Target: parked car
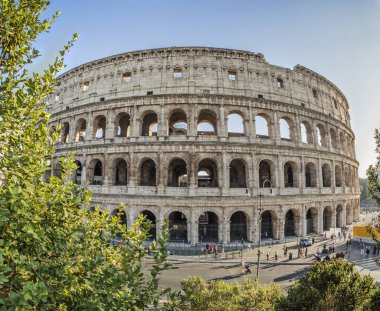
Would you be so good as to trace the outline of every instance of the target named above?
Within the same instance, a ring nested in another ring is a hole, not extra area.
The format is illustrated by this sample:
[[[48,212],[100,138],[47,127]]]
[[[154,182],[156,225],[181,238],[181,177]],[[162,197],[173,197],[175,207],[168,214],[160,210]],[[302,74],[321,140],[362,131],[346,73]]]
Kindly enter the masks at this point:
[[[314,243],[313,242],[311,238],[302,238],[299,243],[301,247],[302,246],[310,246]]]

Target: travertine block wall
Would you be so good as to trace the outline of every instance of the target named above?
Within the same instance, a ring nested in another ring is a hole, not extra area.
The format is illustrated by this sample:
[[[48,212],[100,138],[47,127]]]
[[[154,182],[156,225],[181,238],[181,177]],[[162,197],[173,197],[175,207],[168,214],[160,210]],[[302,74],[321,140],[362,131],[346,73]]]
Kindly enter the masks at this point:
[[[183,214],[182,219],[171,219],[174,240],[185,239],[194,244],[201,240],[219,240],[225,242],[241,238],[258,242],[258,219],[266,210],[271,215],[264,219],[263,239],[268,235],[275,239],[282,239],[286,236],[301,236],[312,232],[321,233],[325,230],[350,224],[359,218],[358,162],[355,157],[354,135],[350,127],[349,107],[346,98],[335,85],[322,76],[300,65],[290,69],[268,64],[263,55],[244,51],[197,47],[185,47],[139,51],[122,54],[91,62],[70,70],[60,77],[56,93],[48,99],[53,126],[63,125],[62,140],[58,146],[52,168],[52,174],[59,174],[59,158],[69,152],[76,152],[79,169],[73,180],[81,183],[86,182],[94,192],[93,203],[111,211],[124,202],[127,221],[130,225],[140,212],[149,211],[153,213],[157,227],[176,210]],[[230,115],[238,115],[242,131],[236,131],[229,121]],[[259,116],[264,118],[268,132],[263,136],[258,125]],[[288,137],[284,137],[283,129],[280,125],[284,120],[289,128]],[[213,130],[199,129],[198,124],[206,122]],[[260,192],[264,195],[260,213],[257,196]],[[237,221],[232,217],[237,211],[245,214]],[[211,215],[204,212],[215,213],[217,221],[210,224]],[[173,126],[177,121],[187,125],[185,129]],[[210,175],[206,178],[198,173],[203,169]],[[269,197],[269,186],[275,195]]]

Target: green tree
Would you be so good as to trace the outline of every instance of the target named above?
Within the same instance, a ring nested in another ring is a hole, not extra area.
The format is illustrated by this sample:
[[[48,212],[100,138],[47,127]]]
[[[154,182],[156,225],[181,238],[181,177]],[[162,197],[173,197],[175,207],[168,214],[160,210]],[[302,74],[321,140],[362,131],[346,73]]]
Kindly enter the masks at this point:
[[[376,293],[376,288],[371,277],[367,276],[362,277],[355,269],[353,265],[343,260],[334,260],[330,263],[318,263],[310,269],[310,271],[289,289],[287,298],[284,298],[279,305],[278,310],[287,311],[285,310],[330,311],[342,311],[379,310],[377,309],[371,309],[372,302]]]
[[[0,308],[11,310],[139,310],[158,303],[160,297],[169,291],[158,287],[158,277],[160,272],[167,267],[165,246],[168,238],[167,225],[160,240],[148,248],[144,247],[150,224],[140,219],[131,227],[127,228],[121,224],[117,216],[111,217],[107,212],[101,213],[99,209],[94,212],[87,210],[90,199],[89,191],[69,181],[75,166],[72,155],[62,159],[63,177],[51,177],[48,182],[44,182],[44,174],[54,150],[60,132],[48,129],[49,117],[45,98],[54,91],[55,76],[63,69],[63,57],[74,41],[69,42],[60,53],[59,57],[40,74],[28,72],[27,68],[40,53],[32,46],[38,35],[48,31],[59,13],[46,20],[41,20],[41,15],[50,3],[44,0],[0,0],[0,174],[1,178],[0,195]],[[143,260],[149,252],[154,252],[153,264],[146,275],[142,274]],[[110,242],[117,234],[126,242],[115,247]]]
[[[222,281],[214,281],[207,284],[202,278],[190,277],[182,281],[181,286],[183,292],[182,301],[182,310],[201,311],[207,310],[212,311],[270,311],[275,310],[275,306],[282,296],[280,288],[273,284],[266,286],[259,286],[256,281],[252,281],[248,278],[242,283],[233,283]]]
[[[376,200],[377,206],[380,207],[380,133],[379,129],[376,129],[374,138],[375,138],[376,145],[377,161],[374,165],[372,165],[368,168],[366,173],[368,178],[368,188],[369,192],[374,200]]]

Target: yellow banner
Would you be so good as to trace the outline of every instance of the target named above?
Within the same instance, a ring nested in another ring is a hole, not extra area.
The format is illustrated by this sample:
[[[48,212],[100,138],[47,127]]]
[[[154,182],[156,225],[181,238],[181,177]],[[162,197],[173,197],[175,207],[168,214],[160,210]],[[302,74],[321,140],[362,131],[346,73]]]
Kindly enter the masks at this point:
[[[367,231],[367,227],[363,226],[354,226],[353,229],[353,233],[354,237],[368,238],[372,238],[372,237]],[[380,234],[375,227],[372,227],[372,229],[375,234],[377,238],[380,238]]]

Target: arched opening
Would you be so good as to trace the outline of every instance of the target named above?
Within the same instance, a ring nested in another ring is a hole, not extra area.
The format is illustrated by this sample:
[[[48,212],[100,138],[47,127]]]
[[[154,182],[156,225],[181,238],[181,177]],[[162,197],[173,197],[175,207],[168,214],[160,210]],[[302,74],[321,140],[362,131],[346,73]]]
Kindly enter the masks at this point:
[[[94,137],[98,139],[105,138],[106,128],[106,119],[105,117],[101,115],[102,116],[97,116],[94,120]]]
[[[141,163],[140,172],[140,186],[156,186],[156,166],[155,162],[151,159],[146,159]]]
[[[332,127],[330,130],[330,135],[331,147],[336,150],[337,148],[338,150],[338,142],[337,133]]]
[[[313,144],[313,137],[312,128],[308,122],[304,121],[300,124],[301,131],[301,135],[302,143],[309,144]]]
[[[291,161],[287,162],[286,162],[284,166],[284,187],[298,187],[297,177],[298,173],[297,166],[295,162]]]
[[[172,159],[169,165],[168,178],[168,186],[175,187],[187,187],[188,183],[187,166],[186,162],[184,160],[180,159]]]
[[[81,185],[82,183],[82,165],[80,161],[77,160],[75,161],[76,167],[74,174],[74,181],[77,185]]]
[[[317,233],[318,212],[319,211],[315,208],[309,208],[306,214],[306,233],[308,234]]]
[[[342,187],[342,169],[340,165],[336,165],[335,168],[335,186],[338,187]]]
[[[173,241],[183,241],[187,242],[188,239],[187,234],[187,221],[186,216],[182,213],[178,211],[176,211],[169,214],[169,228],[170,240]]]
[[[325,231],[329,231],[332,226],[332,211],[330,207],[325,207],[323,211],[323,230]]]
[[[198,181],[198,187],[218,187],[218,180],[217,167],[216,162],[210,159],[203,159],[198,165],[198,175],[197,173]]]
[[[343,132],[340,132],[339,136],[340,140],[340,148],[343,153],[346,153],[347,151],[346,141],[345,136]]]
[[[244,212],[240,211],[233,213],[230,219],[230,241],[236,241],[247,240],[247,227],[248,229],[247,222],[248,224],[247,218]]]
[[[323,187],[331,187],[331,170],[329,165],[328,164],[324,164],[322,167],[322,173]]]
[[[62,178],[63,169],[62,164],[60,159],[56,164],[53,170],[53,176],[54,176],[60,179]]]
[[[127,226],[127,217],[125,212],[124,211],[120,211],[117,209],[115,209],[112,213],[112,215],[118,218],[120,224],[126,226]]]
[[[127,185],[127,162],[123,159],[116,159],[115,162],[115,166],[114,171],[115,169],[114,177],[114,181],[113,179],[114,185]]]
[[[64,122],[62,128],[62,132],[60,141],[62,142],[60,143],[64,143],[67,144],[69,139],[70,126],[68,122]]]
[[[243,136],[244,134],[244,123],[243,119],[241,115],[237,113],[232,113],[228,115],[227,120],[228,135],[231,136]]]
[[[115,119],[116,131],[116,136],[119,137],[130,137],[130,115],[124,112],[122,112],[117,115]]]
[[[351,181],[349,168],[347,167],[345,167],[344,170],[345,185],[346,187],[350,187],[351,185]]]
[[[199,113],[197,127],[197,131],[198,135],[217,135],[217,130],[216,132],[217,124],[216,115],[213,111],[207,110],[203,110]]]
[[[170,115],[169,122],[169,135],[187,135],[187,118],[185,112],[182,110],[177,110]]]
[[[83,119],[79,119],[76,125],[75,138],[75,142],[81,142],[85,140],[86,124],[86,120]]]
[[[338,228],[342,228],[343,226],[343,207],[340,205],[338,205],[336,209],[336,227]]]
[[[147,240],[155,240],[156,238],[156,217],[152,212],[147,210],[143,210],[141,213],[144,217],[145,220],[150,222],[150,228],[148,232],[148,235]]]
[[[351,204],[349,203],[347,203],[346,210],[346,223],[347,225],[351,225],[353,222],[353,209]]]
[[[272,215],[270,211],[264,211],[261,216],[261,238],[264,239],[273,238],[273,220]]]
[[[291,141],[293,136],[291,130],[291,122],[289,119],[285,118],[281,118],[279,121],[280,135],[281,140],[287,141]]]
[[[216,214],[212,212],[205,212],[200,215],[200,216],[198,220],[198,226],[199,230],[198,231],[199,241],[202,242],[209,241],[213,241],[215,242],[219,240],[218,235],[218,218]]]
[[[306,164],[305,171],[305,187],[317,187],[317,181],[316,168],[314,163],[309,162],[309,163]]]
[[[239,159],[235,159],[231,161],[230,166],[230,187],[233,188],[246,188],[246,169],[245,165],[243,161]]]
[[[266,160],[262,160],[259,165],[259,187],[262,188],[262,187],[271,188],[275,186],[274,183],[274,182],[272,179],[272,171],[271,164],[270,162]]]
[[[144,116],[142,126],[142,131],[141,135],[144,136],[157,136],[158,126],[158,118],[156,113],[152,112],[148,113]]]
[[[269,119],[267,116],[259,114],[255,118],[256,137],[259,138],[269,138],[269,128],[268,123],[269,125]]]
[[[90,176],[89,180],[90,184],[95,185],[102,185],[103,183],[103,165],[101,161],[96,159],[95,159],[91,161],[90,166]]]
[[[326,132],[324,126],[320,124],[318,124],[316,129],[317,133],[317,143],[318,145],[323,147],[327,147],[326,142]]]
[[[284,231],[285,237],[290,236],[295,236],[295,219],[294,212],[291,210],[290,210],[286,213],[285,218],[285,222]]]

